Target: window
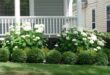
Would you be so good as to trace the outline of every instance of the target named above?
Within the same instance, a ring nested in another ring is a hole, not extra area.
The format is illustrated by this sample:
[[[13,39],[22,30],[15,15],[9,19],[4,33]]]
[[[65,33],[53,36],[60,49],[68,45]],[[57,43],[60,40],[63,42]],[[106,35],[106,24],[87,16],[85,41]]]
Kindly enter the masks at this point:
[[[107,32],[110,32],[110,5],[109,6],[108,5],[106,9],[107,13]]]
[[[92,29],[95,29],[96,27],[96,14],[95,9],[92,9]]]
[[[14,16],[14,0],[0,0],[0,16]],[[21,4],[20,2],[21,6],[20,4],[21,10],[21,16],[28,16],[29,14],[29,0],[21,0]]]

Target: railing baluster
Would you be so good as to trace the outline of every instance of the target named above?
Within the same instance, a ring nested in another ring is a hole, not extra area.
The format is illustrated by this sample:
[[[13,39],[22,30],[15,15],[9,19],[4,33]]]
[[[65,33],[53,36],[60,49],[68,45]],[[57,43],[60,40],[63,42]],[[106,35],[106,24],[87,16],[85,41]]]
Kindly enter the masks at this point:
[[[4,30],[3,23],[3,18],[1,18],[2,24],[1,23],[2,29],[2,36],[4,34]]]
[[[45,25],[44,34],[46,35],[50,35],[48,36],[53,35],[55,35],[61,33],[62,27],[63,26],[65,25],[65,28],[68,29],[68,28],[77,26],[77,19],[73,17],[69,17],[59,16],[35,16],[31,17],[33,16],[27,17],[29,16],[24,16],[22,17],[21,18],[21,23],[26,22],[30,22],[32,26],[33,29],[34,27],[34,25],[37,24],[44,24]],[[10,25],[14,25],[15,23],[15,17],[6,16],[8,17],[4,16],[2,17],[0,17],[1,26],[2,28],[1,27],[2,31],[1,29],[1,35],[4,35],[7,31],[11,31],[9,29]]]

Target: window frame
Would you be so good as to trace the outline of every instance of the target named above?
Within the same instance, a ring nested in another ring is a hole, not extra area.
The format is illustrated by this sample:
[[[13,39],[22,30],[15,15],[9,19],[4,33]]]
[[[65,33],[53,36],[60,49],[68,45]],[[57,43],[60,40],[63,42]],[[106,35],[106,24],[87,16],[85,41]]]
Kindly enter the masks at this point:
[[[92,8],[91,13],[91,14],[92,22],[91,20],[92,25],[92,29],[96,29],[96,8]],[[93,12],[94,12],[94,13],[93,14]],[[93,19],[94,19],[94,20],[93,21]]]

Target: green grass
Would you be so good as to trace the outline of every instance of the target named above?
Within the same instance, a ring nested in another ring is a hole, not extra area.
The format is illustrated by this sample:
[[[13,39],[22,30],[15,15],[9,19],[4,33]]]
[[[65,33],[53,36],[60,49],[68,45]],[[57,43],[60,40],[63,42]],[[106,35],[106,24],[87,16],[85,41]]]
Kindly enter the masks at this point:
[[[81,65],[62,65],[46,64],[23,64],[19,63],[21,64],[15,63],[0,63],[0,75],[110,75],[110,67],[106,66],[97,66]]]

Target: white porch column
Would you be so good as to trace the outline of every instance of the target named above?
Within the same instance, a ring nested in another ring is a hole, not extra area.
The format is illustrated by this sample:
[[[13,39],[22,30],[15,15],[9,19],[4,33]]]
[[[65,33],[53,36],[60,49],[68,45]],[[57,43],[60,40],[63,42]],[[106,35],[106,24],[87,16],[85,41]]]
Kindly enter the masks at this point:
[[[69,0],[69,11],[68,16],[73,16],[73,0]]]
[[[15,0],[15,20],[18,25],[17,28],[17,30],[20,30],[20,0]]]
[[[83,22],[82,14],[83,16],[82,11],[82,0],[77,0],[77,12],[78,16],[77,14],[77,20],[78,28],[79,30],[83,30],[83,25],[84,27]]]

